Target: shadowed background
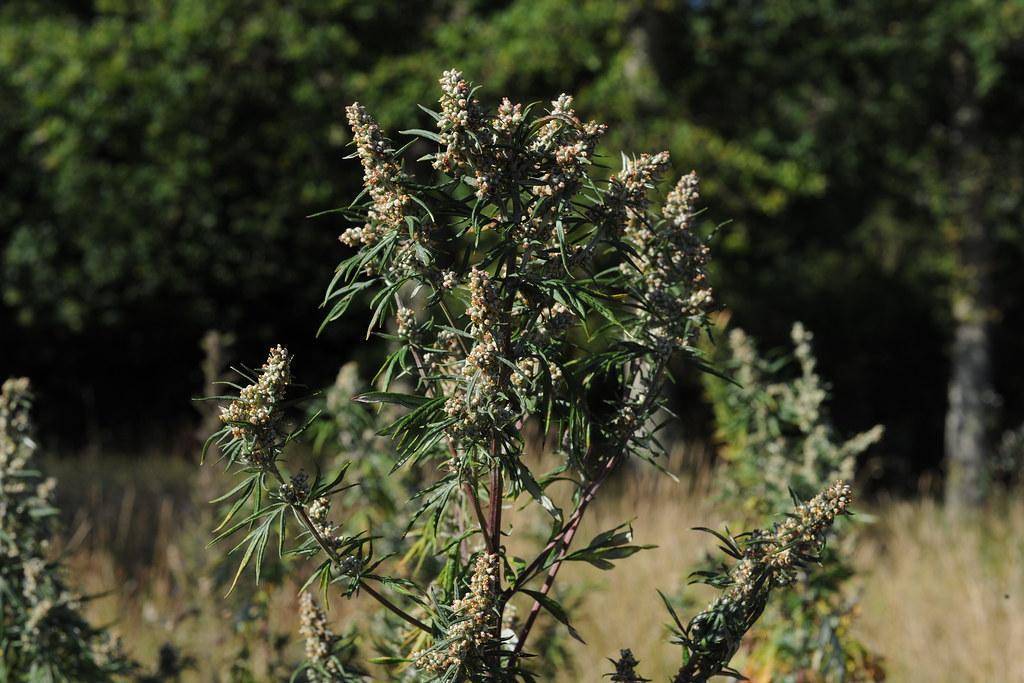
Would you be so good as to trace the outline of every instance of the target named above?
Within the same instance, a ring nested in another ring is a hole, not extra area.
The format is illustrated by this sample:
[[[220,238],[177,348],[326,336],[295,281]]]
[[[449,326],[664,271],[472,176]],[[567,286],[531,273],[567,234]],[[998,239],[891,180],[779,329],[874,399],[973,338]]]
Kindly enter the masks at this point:
[[[166,439],[195,418],[187,399],[202,390],[200,338],[211,328],[235,333],[234,359],[254,360],[271,341],[288,343],[300,357],[300,373],[314,379],[362,352],[359,313],[317,341],[318,301],[343,250],[334,238],[345,227],[337,220],[304,218],[355,195],[359,165],[343,159],[350,136],[340,117],[344,105],[358,98],[392,131],[424,124],[414,104],[434,101],[437,73],[454,65],[485,86],[484,99],[503,94],[529,102],[574,92],[581,113],[612,125],[603,149],[611,165],[620,150],[670,149],[677,171],[699,170],[710,217],[723,224],[716,246],[715,283],[734,320],[771,345],[781,344],[794,318],[814,329],[824,374],[834,380],[836,422],[848,429],[887,424],[886,457],[871,470],[876,483],[905,489],[941,466],[948,385],[957,361],[956,330],[967,319],[985,320],[978,398],[985,403],[988,438],[1021,423],[1021,220],[1024,9],[1016,2],[887,3],[531,1],[310,2],[107,0],[35,3],[15,0],[0,9],[0,244],[2,286],[0,371],[34,376],[44,431],[69,446],[131,444],[160,432]]]
[[[323,313],[317,307],[335,266],[347,253],[336,237],[347,225],[335,217],[306,218],[347,201],[358,192],[362,171],[351,159],[343,106],[361,100],[391,134],[427,123],[415,105],[435,102],[439,72],[453,66],[484,87],[479,96],[490,105],[502,94],[529,103],[572,92],[581,115],[610,124],[601,152],[614,168],[620,151],[671,150],[675,175],[695,168],[703,177],[702,202],[716,224],[713,282],[733,324],[746,328],[767,349],[785,344],[794,319],[813,329],[821,373],[833,383],[832,419],[844,434],[884,423],[886,438],[861,464],[860,481],[880,496],[946,492],[954,500],[977,502],[991,493],[984,481],[1006,482],[1019,477],[1022,439],[1011,438],[1024,420],[1024,229],[1024,4],[1010,0],[850,2],[613,0],[411,0],[407,2],[212,0],[7,0],[0,11],[0,376],[33,377],[42,442],[71,471],[194,456],[200,415],[189,399],[204,392],[202,339],[212,330],[222,331],[224,361],[257,363],[271,343],[286,343],[297,356],[297,379],[327,385],[342,362],[374,358],[381,349],[364,342],[364,309],[315,337]],[[698,382],[682,382],[675,397],[687,441],[708,442],[714,429]],[[121,497],[112,509],[135,509]]]

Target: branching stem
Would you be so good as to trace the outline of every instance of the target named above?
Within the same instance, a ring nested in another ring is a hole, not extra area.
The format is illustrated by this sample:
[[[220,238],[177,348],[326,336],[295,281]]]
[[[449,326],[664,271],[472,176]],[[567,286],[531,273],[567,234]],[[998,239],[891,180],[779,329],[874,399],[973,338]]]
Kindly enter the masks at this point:
[[[326,540],[310,519],[306,510],[303,506],[294,504],[289,507],[295,512],[305,528],[311,535],[318,545],[335,565],[341,565],[340,559],[335,551]],[[425,623],[398,607],[385,597],[370,587],[364,580],[360,579],[358,585],[383,606],[410,624],[429,634],[435,631]],[[272,464],[271,472],[280,483],[284,483],[284,478],[276,464]]]
[[[479,499],[475,477],[470,467],[469,469],[471,481],[463,483],[463,489],[470,499],[481,533],[488,548],[492,546],[488,524]],[[424,384],[427,391],[432,395],[435,394],[427,383],[427,377],[421,357],[417,349],[410,345],[410,350],[413,356],[417,372]],[[458,451],[452,438],[449,434],[446,438],[447,447],[452,458],[457,459]]]
[[[560,533],[554,537],[525,571],[520,575],[520,579],[506,592],[506,600],[516,592],[539,570],[555,548],[560,547],[557,558],[550,568],[539,592],[546,596],[551,589],[585,512],[587,508],[596,496],[598,490],[622,459],[621,453],[609,458],[599,475],[588,486],[572,515],[563,527]],[[518,636],[513,655],[518,656],[523,649],[541,608],[540,602],[535,600],[525,623]]]
[[[598,474],[586,488],[573,513],[562,529],[545,547],[537,557],[520,575],[519,579],[503,596],[506,601],[528,582],[544,565],[551,553],[557,548],[557,557],[550,567],[539,592],[542,596],[546,596],[550,591],[585,513],[587,508],[596,496],[599,489],[622,460],[629,437],[627,435],[620,445],[620,449],[608,458]],[[651,380],[639,414],[644,415],[650,408],[659,390],[667,359],[660,356],[650,376]],[[513,659],[523,651],[527,639],[541,609],[540,600],[534,600],[529,614],[518,636],[513,653]]]

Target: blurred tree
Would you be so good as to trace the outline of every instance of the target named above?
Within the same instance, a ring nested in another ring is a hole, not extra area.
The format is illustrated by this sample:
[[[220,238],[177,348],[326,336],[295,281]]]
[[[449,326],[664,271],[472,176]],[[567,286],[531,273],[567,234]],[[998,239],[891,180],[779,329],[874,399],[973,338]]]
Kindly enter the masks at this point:
[[[605,150],[669,147],[678,173],[700,168],[712,221],[730,220],[719,239],[716,284],[737,322],[770,345],[782,342],[795,318],[817,330],[822,369],[835,380],[837,427],[848,432],[880,421],[889,425],[884,473],[906,480],[940,462],[946,413],[950,492],[983,490],[981,472],[993,397],[1024,381],[1024,309],[1021,229],[1024,92],[1023,8],[1018,0],[897,0],[885,3],[725,0],[418,0],[414,2],[221,0],[67,2],[67,14],[40,13],[37,4],[22,0],[0,15],[0,142],[9,153],[0,173],[0,229],[6,310],[41,349],[67,350],[86,340],[189,338],[166,348],[189,348],[209,326],[261,331],[260,344],[277,328],[308,341],[316,313],[290,304],[322,288],[334,260],[339,224],[302,221],[354,188],[353,166],[340,161],[347,135],[339,124],[341,104],[357,98],[373,109],[390,132],[422,125],[411,105],[436,98],[431,79],[450,65],[526,102],[556,90],[575,93],[580,112],[613,125]],[[1013,425],[1024,419],[1024,399],[1010,393],[1005,404]],[[178,376],[184,361],[167,351]]]
[[[24,324],[48,324],[80,331],[87,326],[118,325],[139,308],[159,304],[165,317],[187,325],[217,317],[236,325],[245,308],[269,297],[285,283],[316,292],[319,286],[276,254],[314,252],[331,243],[332,232],[296,229],[304,213],[329,202],[340,179],[336,159],[346,136],[335,125],[344,58],[359,48],[333,10],[318,2],[286,8],[267,2],[98,2],[100,14],[85,24],[70,17],[41,18],[4,27],[3,70],[14,116],[5,119],[4,133],[14,158],[5,165],[2,207],[6,232],[4,298]],[[306,126],[310,135],[294,135],[297,126]]]
[[[992,437],[1000,401],[994,382],[993,325],[1002,315],[1004,304],[996,294],[996,251],[1008,242],[1019,248],[1021,241],[1021,191],[1024,187],[1024,133],[1019,126],[1024,107],[1020,78],[1024,59],[1024,5],[1018,2],[974,2],[966,1],[949,4],[931,16],[930,31],[942,45],[935,58],[946,61],[948,116],[936,127],[933,157],[925,168],[936,176],[931,194],[935,217],[943,223],[952,254],[950,305],[954,328],[945,436],[947,467],[946,494],[950,504],[970,508],[984,502],[994,449]]]
[[[3,362],[40,376],[41,389],[61,411],[64,430],[81,429],[75,419],[84,414],[110,425],[187,414],[188,397],[200,389],[198,340],[208,328],[245,329],[249,343],[262,345],[285,329],[297,344],[311,345],[320,314],[312,307],[291,304],[320,296],[337,259],[337,224],[307,222],[305,216],[333,204],[359,182],[357,167],[341,162],[349,135],[341,122],[348,72],[403,44],[401,31],[415,19],[396,5],[310,0],[284,4],[265,0],[97,0],[93,3],[67,2],[43,10],[42,3],[21,2],[0,8],[0,139],[6,156],[0,167],[0,324],[16,332],[3,335]],[[126,419],[116,397],[124,380],[144,371],[168,390],[144,407],[126,406],[133,419]]]

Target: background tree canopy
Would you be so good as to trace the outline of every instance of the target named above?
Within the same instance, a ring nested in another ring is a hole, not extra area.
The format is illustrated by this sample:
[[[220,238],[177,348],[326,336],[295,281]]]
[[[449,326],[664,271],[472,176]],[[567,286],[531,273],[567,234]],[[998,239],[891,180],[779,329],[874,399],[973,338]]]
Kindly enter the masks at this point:
[[[320,296],[341,253],[339,220],[304,218],[356,194],[360,171],[347,155],[342,106],[357,98],[375,112],[389,132],[424,125],[413,104],[435,101],[435,75],[454,65],[495,91],[532,102],[562,91],[576,94],[580,114],[612,124],[604,150],[612,165],[619,150],[670,149],[677,172],[699,169],[710,217],[724,224],[716,241],[716,284],[734,320],[770,345],[781,344],[797,318],[815,332],[824,376],[835,378],[835,420],[843,432],[886,423],[885,474],[904,478],[940,463],[948,386],[967,349],[988,359],[989,370],[968,376],[978,396],[1003,396],[1001,418],[985,430],[1015,426],[1024,416],[1021,330],[1024,326],[1021,207],[1024,184],[1024,5],[1012,0],[900,1],[884,3],[588,0],[359,2],[352,0],[180,0],[63,2],[63,12],[22,0],[0,9],[0,239],[4,373],[35,374],[51,412],[43,418],[74,440],[91,430],[148,429],[189,416],[186,399],[200,390],[198,339],[211,327],[239,332],[241,358],[257,358],[270,339],[289,343],[308,370],[340,365],[363,334],[359,327],[313,342],[321,313],[306,304]],[[167,390],[144,401],[117,401],[143,374]],[[975,346],[963,341],[971,323],[983,333]]]

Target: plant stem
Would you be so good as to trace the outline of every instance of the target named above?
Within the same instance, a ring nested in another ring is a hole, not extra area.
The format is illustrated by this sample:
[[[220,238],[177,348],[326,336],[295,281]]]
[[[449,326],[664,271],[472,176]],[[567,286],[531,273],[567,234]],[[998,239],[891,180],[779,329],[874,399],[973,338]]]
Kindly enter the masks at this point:
[[[622,459],[621,453],[610,457],[596,479],[591,482],[572,515],[562,530],[541,552],[531,565],[522,573],[514,586],[509,589],[509,597],[531,578],[531,574],[537,571],[555,547],[560,546],[557,558],[550,568],[539,592],[546,596],[552,587],[565,557],[586,510],[595,497],[598,490]],[[541,608],[540,602],[535,600],[526,621],[519,634],[513,653],[513,658],[521,653],[527,639]]]
[[[503,489],[503,481],[500,463],[496,463],[491,470],[489,491],[490,501],[488,528],[489,538],[489,553],[494,554],[499,554],[501,542],[501,525]]]
[[[552,550],[561,545],[556,560],[551,566],[539,592],[545,597],[550,591],[586,510],[600,488],[624,457],[624,450],[630,436],[625,436],[620,445],[620,450],[609,457],[595,479],[588,485],[573,514],[559,533],[545,547],[538,556],[520,576],[515,585],[506,594],[506,600],[525,584],[544,563]],[[667,360],[665,356],[659,357],[650,376],[650,383],[639,414],[645,415],[660,388],[661,380]],[[530,612],[518,637],[513,653],[513,661],[522,651],[541,608],[539,600],[534,600]],[[638,382],[643,374],[638,374],[636,377]]]
[[[487,525],[476,490],[476,482],[474,477],[471,482],[464,483],[463,489],[470,498],[479,527],[481,533],[487,546],[491,545]],[[428,395],[437,396],[435,389],[428,381],[424,363],[418,349],[411,343],[408,347],[412,355],[416,371]],[[453,459],[457,459],[458,452],[451,435],[446,435],[446,441],[449,452]],[[439,302],[444,313],[452,327],[456,326],[442,298]],[[464,355],[469,355],[462,338],[457,336],[457,340]],[[397,306],[402,308],[403,304],[397,292],[394,297]]]
[[[469,469],[471,481],[464,482],[463,489],[470,500],[484,539],[486,547],[491,547],[492,543],[490,539],[490,534],[487,528],[487,523],[478,494],[476,490],[476,478]]]
[[[360,588],[376,600],[383,606],[410,624],[428,633],[433,633],[433,629],[420,620],[414,617],[395,605],[385,597],[373,589],[363,580],[358,579]],[[292,509],[296,511],[303,524],[313,537],[322,550],[326,553],[334,564],[341,564],[337,555],[313,524],[306,510],[301,506],[293,504]]]
[[[503,481],[500,461],[497,451],[497,439],[492,439],[492,454],[495,459],[491,472],[489,490],[490,503],[488,528],[490,545],[488,552],[493,556],[499,556],[501,547],[501,525],[503,490]],[[502,579],[502,564],[499,560],[497,564],[497,573],[494,584],[494,596],[497,609],[497,618],[492,632],[493,643],[500,649],[502,625],[502,617],[504,605],[500,600]],[[500,658],[495,656],[494,660],[495,667],[499,664]]]
[[[487,547],[491,547],[492,543],[486,520],[476,490],[476,480],[469,468],[472,481],[464,483],[463,489],[470,498],[479,527]],[[436,394],[430,386],[426,384],[426,375],[419,352],[415,347],[410,346],[417,372],[426,386],[426,390],[432,395]],[[450,435],[445,438],[452,459],[457,459],[458,454],[457,449]]]
[[[382,595],[372,588],[364,581],[360,580],[359,587],[376,600],[383,606],[408,623],[427,633],[431,634],[435,631],[423,622],[409,614],[395,605]]]

